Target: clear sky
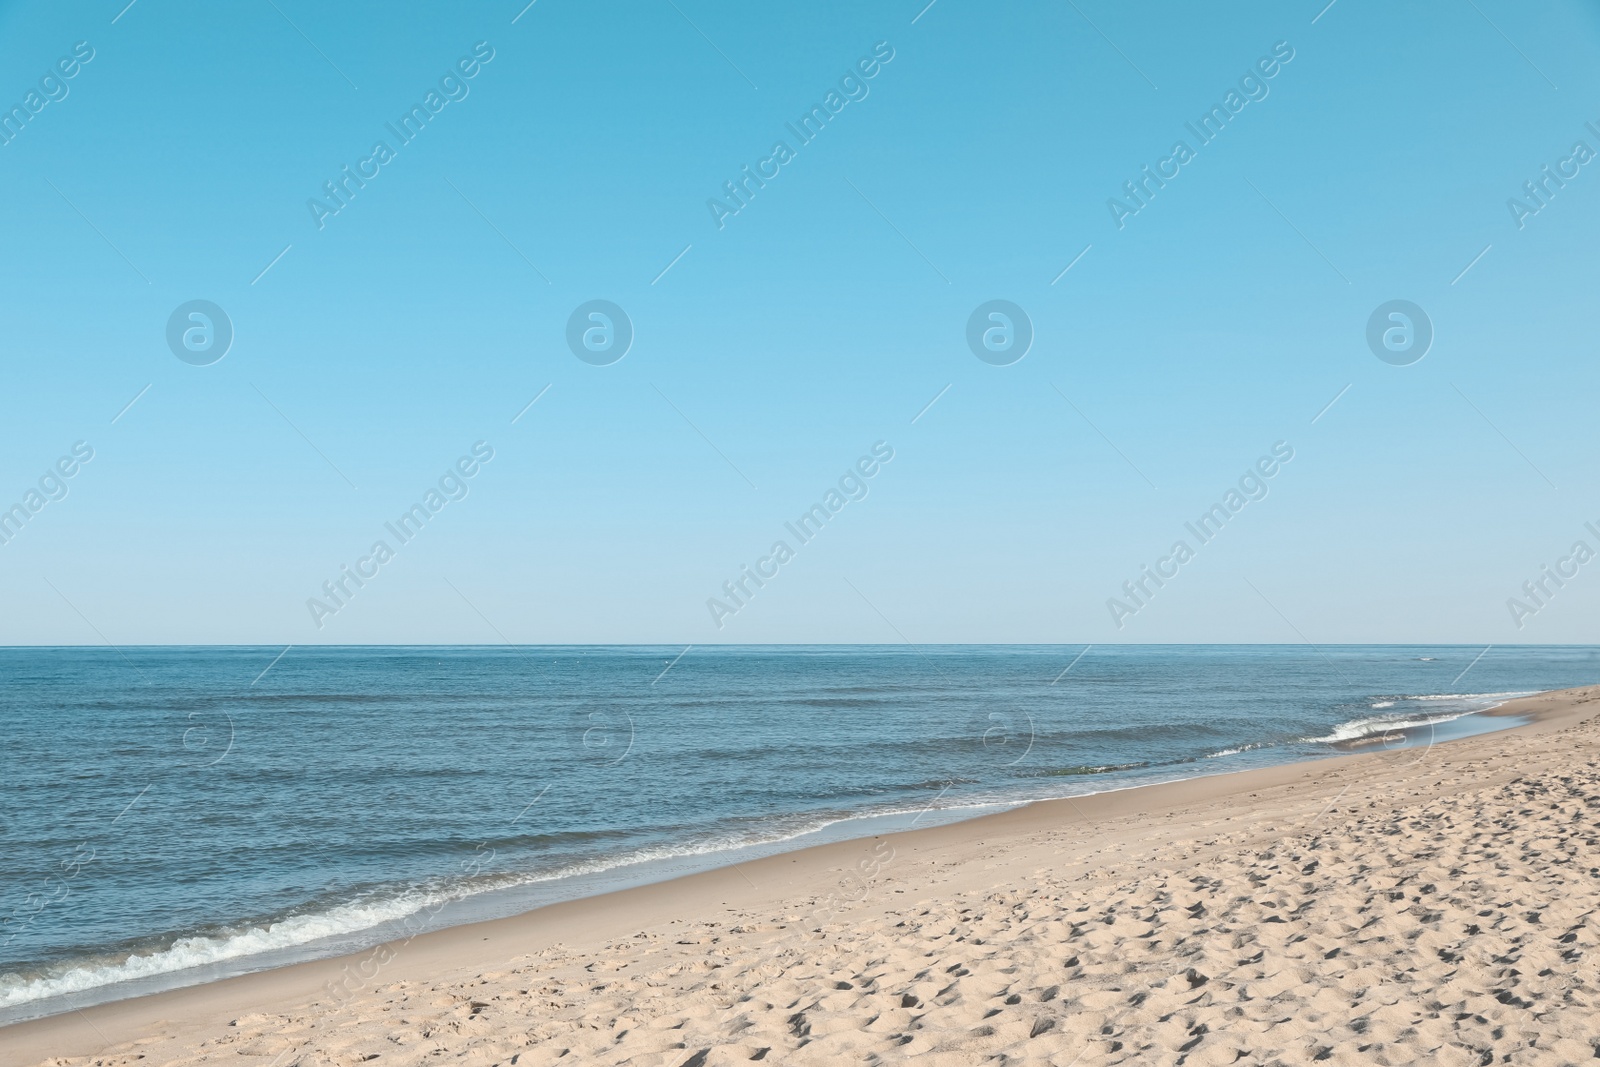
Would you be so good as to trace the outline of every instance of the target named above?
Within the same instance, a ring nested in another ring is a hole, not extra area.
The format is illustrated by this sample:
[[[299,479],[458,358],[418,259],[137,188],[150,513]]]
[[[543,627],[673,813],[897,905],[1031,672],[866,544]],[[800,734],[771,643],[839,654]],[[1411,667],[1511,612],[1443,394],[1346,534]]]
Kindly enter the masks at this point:
[[[0,643],[735,642],[1594,642],[1600,565],[1572,557],[1574,541],[1600,551],[1594,322],[1600,185],[1600,7],[1476,0],[1117,4],[1098,0],[981,4],[966,0],[770,5],[684,0],[330,6],[297,0],[0,4],[0,272],[0,508],[23,507],[0,531]],[[996,299],[1022,309],[1009,352],[969,345],[969,318]],[[1434,336],[1414,363],[1417,322],[1379,316],[1401,353],[1369,345],[1368,319],[1393,299],[1422,308]],[[581,316],[569,345],[569,318],[592,300],[611,301],[632,325]],[[222,309],[233,338],[214,363],[222,323],[186,317],[196,299]],[[829,517],[807,542],[787,528],[816,503]],[[407,541],[387,528],[416,503],[427,518]],[[1221,531],[1206,541],[1187,528],[1216,503]]]

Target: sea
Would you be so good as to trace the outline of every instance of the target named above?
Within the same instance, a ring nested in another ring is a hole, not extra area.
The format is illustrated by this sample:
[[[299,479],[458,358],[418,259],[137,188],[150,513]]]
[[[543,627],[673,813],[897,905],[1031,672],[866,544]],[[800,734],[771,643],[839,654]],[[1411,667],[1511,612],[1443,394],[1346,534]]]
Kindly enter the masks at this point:
[[[947,822],[1032,802],[1368,750],[1416,748],[1517,724],[1515,717],[1480,715],[1515,696],[1600,680],[1600,650],[1584,646],[778,646],[1,648],[0,664],[0,1023],[363,948],[422,930],[492,917],[817,843]]]

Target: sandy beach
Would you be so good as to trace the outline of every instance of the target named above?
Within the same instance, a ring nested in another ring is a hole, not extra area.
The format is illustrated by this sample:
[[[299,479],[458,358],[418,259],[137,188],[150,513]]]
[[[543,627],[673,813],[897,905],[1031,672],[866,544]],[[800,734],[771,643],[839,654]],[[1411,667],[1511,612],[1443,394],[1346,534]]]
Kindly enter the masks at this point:
[[[1029,806],[961,823],[814,848],[497,920],[452,928],[362,953],[84,1009],[7,1028],[0,1037],[6,1064],[100,1065],[211,1064],[317,1067],[363,1063],[718,1065],[740,1063],[1116,1064],[1121,1063],[1587,1064],[1600,1055],[1595,955],[1600,942],[1600,845],[1593,821],[1600,808],[1600,686],[1522,698],[1496,711],[1531,718],[1530,725],[1429,747],[1399,748]]]

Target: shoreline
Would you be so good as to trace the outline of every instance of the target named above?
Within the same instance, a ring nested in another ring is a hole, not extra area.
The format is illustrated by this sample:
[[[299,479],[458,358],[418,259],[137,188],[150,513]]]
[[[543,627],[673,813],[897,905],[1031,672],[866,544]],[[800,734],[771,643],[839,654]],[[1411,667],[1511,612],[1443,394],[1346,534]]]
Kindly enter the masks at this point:
[[[773,929],[791,950],[819,942],[799,927],[849,916],[854,922],[925,897],[991,889],[1015,863],[1006,857],[1033,854],[1041,837],[1068,837],[1051,843],[1061,870],[1095,871],[1138,849],[1180,844],[1196,830],[1198,813],[1232,802],[1226,826],[1272,832],[1291,820],[1288,809],[1334,810],[1354,779],[1449,768],[1570,728],[1600,713],[1600,687],[1585,687],[1516,698],[1475,715],[1527,717],[1528,724],[1433,745],[1368,751],[1031,803],[942,825],[820,844],[615,891],[556,903],[511,916],[444,927],[348,955],[308,961],[55,1014],[0,1028],[20,1064],[53,1056],[89,1056],[132,1041],[193,1044],[227,1031],[232,1020],[274,1012],[319,1016],[354,1011],[379,989],[395,985],[469,979],[476,973],[504,971],[513,961],[578,955],[597,964],[636,953],[630,945],[606,951],[613,942],[677,925],[737,922],[751,915],[787,917]]]
[[[308,963],[363,957],[382,946],[410,942],[424,934],[524,915],[541,909],[743,865],[764,858],[974,820],[1042,804],[1081,800],[1102,794],[1180,785],[1200,779],[1309,764],[1342,755],[1428,746],[1516,727],[1486,721],[1518,713],[1502,711],[1505,705],[1539,693],[1446,694],[1432,699],[1500,699],[1489,707],[1443,714],[1444,718],[1396,723],[1385,733],[1365,733],[1354,738],[1306,737],[1296,741],[1245,747],[1166,763],[1100,768],[1110,775],[1076,774],[1061,777],[1098,789],[1030,796],[971,796],[936,808],[949,785],[929,805],[823,816],[817,824],[772,838],[623,859],[587,869],[521,878],[455,895],[437,895],[403,913],[368,925],[240,954],[225,954],[168,970],[151,970],[79,989],[0,1006],[0,1030],[85,1008],[170,993]],[[1209,762],[1219,757],[1257,759],[1273,751],[1282,759],[1232,768]],[[1322,754],[1303,751],[1308,744],[1322,744]],[[161,952],[133,959],[156,960]],[[1372,722],[1360,718],[1345,725]]]

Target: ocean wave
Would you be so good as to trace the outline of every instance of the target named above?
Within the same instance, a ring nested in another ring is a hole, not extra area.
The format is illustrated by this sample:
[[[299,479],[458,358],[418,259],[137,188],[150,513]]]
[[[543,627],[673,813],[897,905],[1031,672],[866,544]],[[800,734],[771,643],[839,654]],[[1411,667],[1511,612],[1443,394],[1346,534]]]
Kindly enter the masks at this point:
[[[449,884],[407,888],[391,896],[344,903],[251,926],[180,936],[144,949],[86,959],[82,957],[40,968],[37,973],[0,973],[0,1009],[120,983],[163,976],[276,951],[289,950],[327,939],[356,934],[405,920],[427,910],[433,916],[446,905],[484,894],[607,872],[652,862],[691,859],[749,847],[780,845],[846,821],[1015,804],[1016,800],[959,798],[943,804],[935,796],[932,803],[916,806],[890,806],[868,811],[826,811],[767,821],[765,826],[688,843],[648,846],[570,862],[545,870],[484,873]],[[407,922],[395,935],[405,937],[427,927]]]
[[[1488,710],[1509,699],[1531,695],[1525,691],[1493,693],[1439,694],[1405,695],[1369,704],[1372,709],[1387,709],[1404,702],[1419,703],[1450,701],[1462,702],[1459,706],[1435,711],[1418,708],[1405,709],[1391,714],[1361,717],[1338,724],[1326,735],[1303,738],[1302,743],[1341,744],[1396,732],[1444,723]]]
[[[1534,695],[1537,691],[1510,691],[1491,693],[1454,693],[1438,694],[1394,695],[1373,702],[1368,706],[1374,709],[1382,709],[1391,707],[1400,702],[1418,702],[1460,700],[1502,700]]]
[[[1204,757],[1208,759],[1240,754],[1249,751],[1271,746],[1275,742],[1267,741],[1244,744],[1211,753]]]
[[[1467,699],[1506,699],[1523,697],[1535,695],[1538,691],[1508,691],[1510,692],[1486,693],[1438,694],[1412,695],[1405,696],[1398,698],[1405,700],[1427,701]]]
[[[1065,777],[1108,773],[1146,768],[1151,765],[1147,762],[1135,762],[1126,764],[1104,765],[1077,765],[1047,769],[1034,772],[1033,777]]]
[[[1334,744],[1345,743],[1446,722],[1472,714],[1468,710],[1428,716],[1378,716],[1352,720],[1335,726],[1328,735],[1304,738],[1302,743]]]
[[[445,900],[441,894],[410,892],[389,899],[343,904],[323,911],[292,915],[275,922],[214,934],[179,937],[167,946],[110,958],[106,957],[60,964],[34,975],[0,974],[0,1007],[9,1007],[50,997],[80,992],[106,985],[162,975],[280,949],[291,948],[325,938],[356,932],[401,919]]]

